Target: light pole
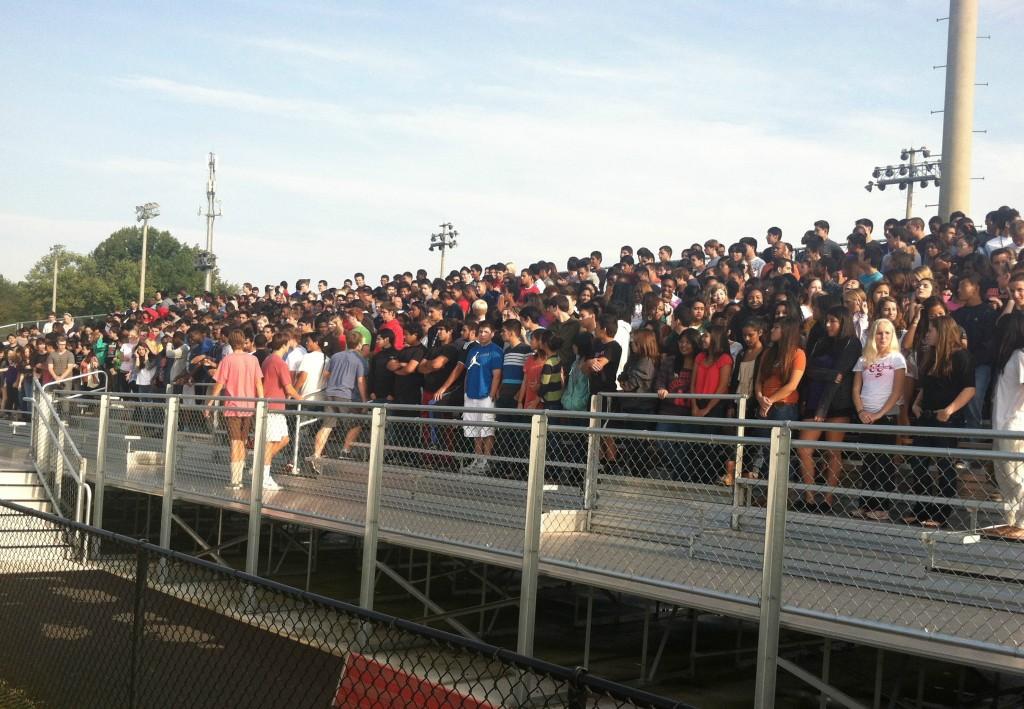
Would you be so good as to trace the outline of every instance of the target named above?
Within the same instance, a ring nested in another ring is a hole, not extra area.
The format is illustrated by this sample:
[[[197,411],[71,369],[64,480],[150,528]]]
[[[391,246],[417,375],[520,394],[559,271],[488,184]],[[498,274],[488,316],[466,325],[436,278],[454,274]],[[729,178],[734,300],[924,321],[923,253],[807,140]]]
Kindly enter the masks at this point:
[[[942,145],[944,178],[940,192],[939,214],[947,222],[951,211],[970,212],[971,153],[972,149],[976,53],[978,18],[978,0],[950,0],[944,108],[943,113],[943,140]]]
[[[56,312],[58,274],[60,253],[64,246],[56,244],[51,247],[51,252],[53,255],[52,273],[53,279],[51,305],[51,312]]]
[[[140,308],[144,306],[145,284],[147,263],[148,241],[148,228],[149,220],[160,215],[158,203],[151,202],[136,207],[137,220],[143,223],[139,294],[138,302]]]
[[[440,251],[440,276],[443,280],[445,276],[444,272],[445,256],[447,249],[457,247],[455,239],[458,234],[450,222],[440,224],[441,232],[439,233],[431,234],[431,244],[428,250],[432,251],[436,249]]]
[[[938,186],[941,178],[941,160],[929,160],[931,153],[927,147],[917,148],[906,148],[901,151],[900,159],[904,164],[875,167],[872,172],[873,180],[868,182],[864,189],[870,192],[875,187],[883,191],[888,185],[897,185],[900,190],[907,190],[905,217],[909,220],[913,215],[913,194],[915,183],[924,189],[930,182]],[[926,162],[918,162],[916,157],[920,154]]]

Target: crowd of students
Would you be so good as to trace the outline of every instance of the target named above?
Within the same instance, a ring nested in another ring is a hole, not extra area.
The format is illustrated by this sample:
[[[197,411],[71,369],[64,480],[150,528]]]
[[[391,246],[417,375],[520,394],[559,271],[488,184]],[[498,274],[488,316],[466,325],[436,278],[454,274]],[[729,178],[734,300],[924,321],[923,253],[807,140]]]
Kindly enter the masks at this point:
[[[870,219],[859,219],[841,241],[822,220],[791,244],[776,227],[767,230],[763,251],[752,237],[727,246],[713,239],[681,250],[622,247],[614,264],[597,252],[568,260],[563,269],[545,260],[517,269],[513,264],[473,265],[432,280],[425,270],[383,276],[372,286],[361,273],[334,286],[327,281],[245,287],[234,295],[164,293],[97,322],[77,323],[69,316],[9,335],[2,355],[4,410],[24,412],[33,376],[45,384],[77,375],[74,386],[146,393],[166,390],[276,399],[322,397],[327,410],[343,410],[343,401],[465,406],[463,435],[471,440],[474,454],[465,468],[487,474],[495,440],[495,409],[586,411],[592,394],[617,391],[637,395],[615,398],[618,411],[654,417],[624,424],[666,431],[736,433],[699,421],[737,416],[736,394],[745,399],[748,418],[922,427],[914,445],[948,447],[955,433],[940,437],[928,428],[1024,429],[1024,222],[1016,210],[1003,206],[987,215],[982,230],[969,218],[886,220],[879,234]],[[739,471],[728,448],[709,443],[698,457],[667,444],[642,451],[610,441],[602,450],[603,465],[633,473],[654,469],[677,479],[732,485],[738,475],[764,475],[762,457],[751,456]],[[938,457],[934,476],[931,457],[910,457],[908,482],[897,473],[903,460],[880,455],[862,469],[861,488],[889,493],[902,484],[915,494],[949,498],[958,495],[955,459]],[[883,498],[867,495],[852,513],[867,518],[939,526],[951,515],[947,505],[925,504],[893,511]],[[805,482],[841,486],[845,464],[837,451],[800,447],[794,472]],[[1009,510],[1003,536],[1024,538],[1023,477],[1011,463],[997,463],[994,472]],[[225,415],[232,444],[232,484],[239,485],[252,410],[242,407]],[[275,487],[269,462],[289,441],[279,404],[272,404],[265,485]],[[834,495],[806,491],[795,504],[804,511],[827,512],[837,503]],[[326,417],[315,438],[314,467],[327,450],[336,419]],[[844,431],[803,429],[800,439],[843,441]],[[859,435],[861,441],[891,444],[905,440],[867,427]],[[334,455],[349,456],[361,430],[348,426]],[[1016,441],[999,441],[1003,450],[1020,450]]]

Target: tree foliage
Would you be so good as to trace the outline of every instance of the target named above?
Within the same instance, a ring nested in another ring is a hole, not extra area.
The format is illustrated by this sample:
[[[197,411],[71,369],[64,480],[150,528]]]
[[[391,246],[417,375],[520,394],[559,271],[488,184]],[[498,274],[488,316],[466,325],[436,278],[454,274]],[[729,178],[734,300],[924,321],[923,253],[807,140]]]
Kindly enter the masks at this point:
[[[61,250],[58,262],[58,285],[57,308],[77,315],[111,312],[122,309],[138,298],[142,248],[142,228],[137,226],[121,228],[105,239],[89,255]],[[182,289],[191,294],[203,291],[204,274],[194,269],[199,248],[187,245],[176,239],[169,232],[152,228],[148,230],[146,290],[145,299],[151,300],[156,290],[176,292]],[[40,258],[20,282],[14,283],[0,276],[0,323],[43,318],[50,309],[54,254],[50,252]],[[226,292],[238,289],[215,278],[215,291]]]

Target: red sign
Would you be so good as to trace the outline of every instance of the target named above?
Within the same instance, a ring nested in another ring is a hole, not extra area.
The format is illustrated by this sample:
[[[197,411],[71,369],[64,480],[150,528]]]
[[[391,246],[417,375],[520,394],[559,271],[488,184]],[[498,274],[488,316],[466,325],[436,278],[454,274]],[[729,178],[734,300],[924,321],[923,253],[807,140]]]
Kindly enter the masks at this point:
[[[429,709],[497,709],[494,705],[436,683],[414,676],[356,653],[349,653],[339,687],[331,709],[403,709],[410,707]]]

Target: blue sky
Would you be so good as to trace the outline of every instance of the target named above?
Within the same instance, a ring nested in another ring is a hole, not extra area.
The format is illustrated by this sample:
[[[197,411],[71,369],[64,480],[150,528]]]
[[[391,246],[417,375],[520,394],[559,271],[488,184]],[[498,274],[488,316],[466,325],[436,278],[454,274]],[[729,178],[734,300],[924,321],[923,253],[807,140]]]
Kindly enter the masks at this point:
[[[940,0],[737,2],[417,2],[365,3],[244,1],[213,3],[3,3],[0,226],[3,276],[18,279],[55,241],[84,252],[134,217],[134,205],[157,200],[164,211],[156,223],[191,243],[203,242],[206,153],[217,152],[224,217],[217,222],[215,248],[226,279],[260,283],[304,277],[338,280],[360,269],[369,275],[438,265],[428,237],[441,221],[452,221],[461,233],[451,264],[565,259],[598,248],[614,256],[621,244],[682,247],[711,237],[732,241],[778,224],[793,241],[817,218],[826,218],[843,235],[856,217],[902,216],[903,193],[864,191],[872,166],[897,161],[900,148],[924,143],[939,153],[943,94],[945,52],[947,3]],[[976,127],[974,174],[973,213],[1016,203],[1024,185],[1019,36],[1024,26],[1024,2],[981,0],[979,56]],[[918,191],[919,215],[933,214],[938,190]]]

